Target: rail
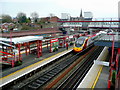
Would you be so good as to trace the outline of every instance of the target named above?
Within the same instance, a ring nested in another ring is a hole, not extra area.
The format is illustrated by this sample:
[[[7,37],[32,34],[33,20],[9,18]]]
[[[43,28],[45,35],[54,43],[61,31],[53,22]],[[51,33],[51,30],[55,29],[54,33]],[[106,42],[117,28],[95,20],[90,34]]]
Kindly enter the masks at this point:
[[[92,49],[81,58],[77,60],[78,61],[74,64],[70,66],[74,68],[77,64],[78,68],[77,66],[76,69],[72,72],[73,73],[69,75],[71,76],[68,76],[68,78],[55,88],[59,90],[64,89],[76,89],[78,85],[82,80],[92,65],[93,63],[93,61],[96,57],[97,59],[97,57],[100,53],[102,49],[103,48],[95,48],[95,50],[94,49],[93,47]],[[92,51],[93,53],[92,52],[92,56],[87,55],[90,54],[88,53]],[[99,52],[95,53],[97,52],[94,52],[94,51],[98,49]],[[85,60],[84,60],[86,56],[89,57]],[[49,88],[53,88],[51,87],[46,87]],[[69,70],[71,70],[70,68]]]
[[[23,80],[28,78],[25,78],[29,76],[30,76],[31,78],[34,77],[35,78],[34,79],[35,80],[30,80],[27,82],[23,82],[19,81],[22,82],[13,88],[15,89],[20,88],[24,89],[25,88],[29,89],[27,88],[31,89],[36,88],[38,88],[42,86],[48,81],[51,79],[53,78],[51,77],[55,77],[52,75],[55,75],[59,73],[59,71],[60,73],[62,69],[60,68],[64,68],[69,66],[69,64],[73,62],[75,58],[75,56],[73,60],[71,59],[70,58],[70,57],[68,58],[71,60],[67,61],[65,60],[69,60],[68,59],[62,60],[61,66],[60,64],[58,65],[54,65],[55,68],[51,69],[47,66],[50,64],[46,65],[50,70],[49,71],[51,72],[46,71],[42,74],[38,74],[39,75],[41,76],[36,77],[36,76],[32,76],[32,77],[31,76],[32,73],[35,74],[36,72],[37,75],[37,72],[36,71],[40,72],[38,71],[40,70],[41,72],[41,69],[39,69],[34,71],[32,72],[28,74],[30,75],[25,75],[24,77],[20,77],[22,78],[24,79]],[[43,81],[41,83],[38,81]],[[55,60],[57,61],[60,59]],[[22,79],[20,79],[18,80],[22,80]],[[35,79],[36,78],[37,78],[39,79]],[[42,80],[37,80],[40,79]],[[15,82],[17,83],[16,80]],[[14,81],[13,84],[14,86]],[[84,52],[86,52],[85,50]],[[43,68],[42,66],[41,68]],[[27,83],[27,87],[26,85]]]

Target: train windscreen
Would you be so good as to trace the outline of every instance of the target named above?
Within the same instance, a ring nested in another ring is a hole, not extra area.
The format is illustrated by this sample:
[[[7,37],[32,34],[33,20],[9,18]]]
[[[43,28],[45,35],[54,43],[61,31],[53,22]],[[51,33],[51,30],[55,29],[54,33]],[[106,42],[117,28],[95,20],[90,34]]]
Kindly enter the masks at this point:
[[[82,46],[82,45],[84,42],[85,38],[81,38],[83,39],[79,39],[75,42],[75,46],[78,47]]]

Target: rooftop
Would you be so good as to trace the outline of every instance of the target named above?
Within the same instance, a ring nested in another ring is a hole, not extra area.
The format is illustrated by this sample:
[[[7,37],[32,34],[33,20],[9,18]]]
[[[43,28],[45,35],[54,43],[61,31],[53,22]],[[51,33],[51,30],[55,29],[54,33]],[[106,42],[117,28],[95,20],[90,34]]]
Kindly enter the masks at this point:
[[[4,41],[11,42],[11,41],[15,44],[28,42],[38,40],[42,40],[43,38],[43,36],[26,36],[22,37],[12,38],[12,41],[9,37],[8,39],[6,38],[0,38],[1,41]]]

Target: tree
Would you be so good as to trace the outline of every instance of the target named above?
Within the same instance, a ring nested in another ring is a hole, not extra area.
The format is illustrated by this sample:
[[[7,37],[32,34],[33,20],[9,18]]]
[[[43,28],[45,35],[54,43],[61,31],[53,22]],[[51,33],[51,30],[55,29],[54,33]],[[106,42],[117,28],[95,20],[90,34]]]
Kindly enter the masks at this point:
[[[27,22],[27,18],[25,13],[21,12],[17,14],[18,22],[21,23],[26,23]]]
[[[12,17],[10,15],[4,14],[2,16],[1,14],[2,22],[3,23],[11,23],[12,21]]]
[[[39,15],[38,14],[37,12],[32,12],[34,13],[31,13],[32,20],[35,22],[39,21],[38,20]]]
[[[29,16],[27,19],[27,23],[31,23],[31,18]]]

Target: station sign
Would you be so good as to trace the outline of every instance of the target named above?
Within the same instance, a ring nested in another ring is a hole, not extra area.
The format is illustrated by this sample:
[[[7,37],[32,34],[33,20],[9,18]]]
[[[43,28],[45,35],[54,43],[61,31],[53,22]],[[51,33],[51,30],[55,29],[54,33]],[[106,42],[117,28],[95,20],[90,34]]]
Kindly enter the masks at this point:
[[[109,62],[102,61],[96,60],[94,60],[94,63],[98,65],[100,65],[109,66]]]
[[[56,42],[58,42],[58,38],[54,39],[51,39],[51,43]]]
[[[69,38],[73,38],[72,34],[70,37],[69,35]]]

